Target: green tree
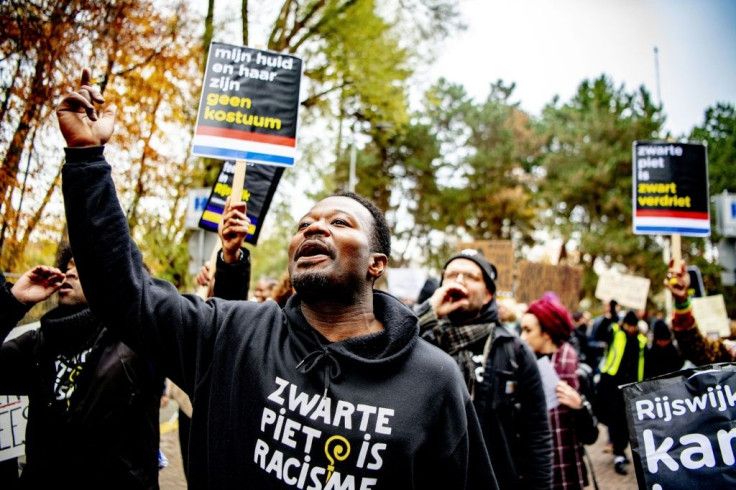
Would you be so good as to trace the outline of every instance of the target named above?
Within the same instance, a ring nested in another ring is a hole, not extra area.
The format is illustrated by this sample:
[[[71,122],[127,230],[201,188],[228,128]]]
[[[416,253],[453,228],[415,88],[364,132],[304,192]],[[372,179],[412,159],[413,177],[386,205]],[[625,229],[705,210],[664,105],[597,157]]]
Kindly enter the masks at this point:
[[[706,108],[705,119],[702,125],[694,128],[689,140],[707,142],[708,154],[708,166],[710,190],[710,195],[715,195],[724,191],[736,192],[736,146],[736,109],[733,104],[718,103],[713,107]]]
[[[319,0],[303,2],[284,0],[277,18],[269,30],[267,48],[294,53],[304,58],[306,97],[302,102],[301,127],[319,128],[319,137],[310,142],[301,137],[300,144],[305,156],[298,173],[286,172],[286,180],[310,174],[313,184],[309,197],[318,198],[337,190],[347,188],[351,140],[343,135],[347,131],[356,132],[361,142],[368,140],[368,147],[358,153],[358,192],[370,197],[386,212],[397,204],[391,201],[396,185],[396,162],[390,154],[398,143],[408,121],[407,84],[415,66],[428,60],[433,46],[455,29],[460,28],[456,0],[408,0],[390,8],[373,0]],[[243,38],[246,43],[250,36],[247,2],[243,2]],[[327,140],[335,142],[335,160],[325,158]],[[325,138],[334,133],[335,139]]]
[[[708,151],[708,171],[711,197],[724,192],[736,193],[736,110],[733,104],[718,103],[714,106],[706,108],[704,116],[704,122],[692,130],[690,137],[690,141],[698,141],[706,143]],[[721,285],[721,266],[718,260],[710,261],[705,258],[709,255],[704,253],[706,246],[706,240],[688,240],[685,244],[691,247],[693,253],[688,254],[688,262],[699,267],[703,276],[704,286],[708,294],[723,294],[729,315],[732,319],[736,314],[736,287]],[[722,237],[712,235],[711,240],[718,240]],[[720,211],[716,209],[713,218]]]
[[[500,80],[491,84],[487,98],[479,103],[469,99],[461,87],[441,81],[430,92],[428,117],[438,122],[437,132],[442,143],[445,160],[443,170],[446,176],[442,178],[443,200],[447,208],[445,228],[474,239],[514,239],[518,245],[530,242],[536,218],[536,210],[531,200],[533,178],[528,171],[539,156],[542,141],[535,131],[532,118],[513,101],[514,84],[506,84]]]
[[[449,252],[455,241],[463,239],[514,239],[518,242],[530,241],[536,212],[531,203],[531,178],[527,171],[538,156],[542,140],[535,133],[531,118],[512,101],[514,87],[500,81],[491,85],[488,97],[478,104],[469,97],[462,86],[441,80],[426,93],[423,109],[413,115],[410,125],[383,131],[374,126],[371,142],[358,155],[358,191],[389,209],[388,217],[395,237],[400,245],[395,251],[395,258],[400,266],[410,259],[412,251],[421,250],[427,265],[436,266]]]
[[[467,128],[468,138],[466,143],[471,153],[462,160],[458,168],[460,178],[466,183],[460,190],[458,197],[460,208],[460,223],[469,235],[477,239],[515,239],[520,242],[529,242],[535,226],[536,211],[531,200],[531,177],[527,171],[538,157],[541,147],[541,138],[535,133],[531,117],[519,108],[518,102],[512,102],[514,84],[505,85],[501,80],[491,85],[489,94],[485,101],[476,105],[465,115],[464,122]]]
[[[661,258],[661,246],[653,236],[632,234],[632,143],[637,140],[652,140],[662,136],[663,115],[661,108],[652,102],[649,92],[643,87],[629,93],[624,86],[615,87],[611,79],[603,75],[596,79],[583,81],[570,102],[559,104],[556,99],[544,108],[541,122],[546,141],[544,153],[539,170],[543,176],[538,195],[540,204],[545,210],[549,232],[565,241],[573,240],[577,243],[585,269],[584,286],[586,294],[591,297],[596,284],[596,277],[592,267],[596,260],[602,260],[607,266],[617,263],[625,265],[632,273],[654,278],[663,277],[665,266]]]

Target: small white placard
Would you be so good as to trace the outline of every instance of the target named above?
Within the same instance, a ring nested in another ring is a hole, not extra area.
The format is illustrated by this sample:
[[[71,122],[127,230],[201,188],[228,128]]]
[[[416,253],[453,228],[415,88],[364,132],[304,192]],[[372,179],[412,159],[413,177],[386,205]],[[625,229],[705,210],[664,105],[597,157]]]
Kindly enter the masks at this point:
[[[551,410],[559,406],[559,403],[556,392],[556,387],[560,381],[560,379],[553,367],[548,356],[542,356],[537,361],[544,389],[548,410]]]

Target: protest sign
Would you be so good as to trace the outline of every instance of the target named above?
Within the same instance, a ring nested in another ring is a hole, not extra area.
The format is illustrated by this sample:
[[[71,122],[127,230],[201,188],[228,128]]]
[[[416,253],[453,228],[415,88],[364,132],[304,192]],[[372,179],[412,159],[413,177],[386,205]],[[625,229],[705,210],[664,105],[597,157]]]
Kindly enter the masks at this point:
[[[598,281],[595,292],[595,297],[605,302],[612,300],[616,300],[619,304],[625,307],[641,311],[646,309],[647,299],[651,281],[645,278],[608,272],[600,275]]]
[[[633,147],[633,226],[635,234],[675,234],[689,236],[709,236],[710,231],[707,154],[705,145],[662,142],[647,142],[635,141]]]
[[[247,215],[251,222],[250,228],[245,241],[256,246],[262,224],[268,210],[284,169],[279,167],[249,164],[241,199],[247,203]],[[208,201],[199,222],[199,226],[203,229],[216,232],[224,209],[225,203],[232,191],[235,168],[234,162],[224,162],[222,169],[213,187]]]
[[[700,331],[707,337],[730,337],[730,331],[729,320],[723,295],[715,295],[706,297],[695,297],[691,298],[692,306],[692,314]]]
[[[27,397],[12,396],[0,395],[0,461],[18,457],[23,455],[25,450],[25,435],[27,418],[28,402]]]
[[[496,267],[497,271],[496,287],[499,294],[507,293],[509,296],[513,291],[514,265],[515,263],[513,246],[511,240],[483,240],[479,241],[461,243],[458,247],[458,250],[471,249],[479,252]]]
[[[548,411],[553,409],[559,406],[559,402],[556,391],[557,385],[559,384],[560,380],[559,376],[552,365],[549,356],[542,356],[536,360],[542,382],[544,392]]]
[[[302,62],[299,58],[290,55],[213,42],[210,46],[191,154],[225,160],[231,159],[280,166],[293,166],[296,154],[296,142]]]
[[[736,481],[736,469],[734,451],[736,436],[736,363],[712,365],[681,371],[641,382],[627,385],[623,388],[630,439],[639,487],[643,489],[694,488],[722,489],[733,488]]]
[[[540,298],[546,291],[552,291],[557,294],[564,306],[572,313],[578,309],[583,273],[582,268],[578,266],[542,264],[522,261],[519,268],[519,278],[515,298],[518,303],[530,303]]]

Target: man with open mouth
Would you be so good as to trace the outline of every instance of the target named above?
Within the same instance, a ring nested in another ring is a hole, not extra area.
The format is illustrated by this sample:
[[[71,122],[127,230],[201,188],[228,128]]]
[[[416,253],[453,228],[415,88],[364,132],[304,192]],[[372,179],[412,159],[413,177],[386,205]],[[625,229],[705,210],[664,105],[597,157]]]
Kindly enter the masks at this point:
[[[126,219],[120,208],[103,146],[112,135],[116,109],[109,107],[98,115],[94,105],[104,102],[85,70],[80,88],[64,97],[57,109],[60,129],[67,142],[63,188],[70,238],[92,309],[129,342],[164,366],[166,374],[191,397],[194,405],[189,450],[189,488],[364,488],[496,488],[496,482],[469,393],[453,360],[442,351],[418,338],[418,319],[395,297],[373,288],[386,269],[390,254],[390,232],[383,214],[372,203],[354,194],[333,195],[315,204],[300,221],[288,247],[290,276],[296,292],[282,309],[274,302],[224,301],[179,294],[172,284],[151,278],[142,267],[140,252],[131,240]],[[232,251],[243,241],[244,233],[223,245],[222,259],[229,263],[238,259]]]

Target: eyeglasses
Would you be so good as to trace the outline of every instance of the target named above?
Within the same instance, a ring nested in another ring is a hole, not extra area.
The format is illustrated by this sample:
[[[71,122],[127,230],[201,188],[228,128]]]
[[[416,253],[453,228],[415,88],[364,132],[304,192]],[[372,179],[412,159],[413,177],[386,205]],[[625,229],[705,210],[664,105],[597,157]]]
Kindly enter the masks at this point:
[[[443,274],[443,280],[447,281],[460,282],[460,277],[462,277],[464,281],[469,282],[483,282],[483,278],[482,274],[472,273],[457,271],[448,271]]]

